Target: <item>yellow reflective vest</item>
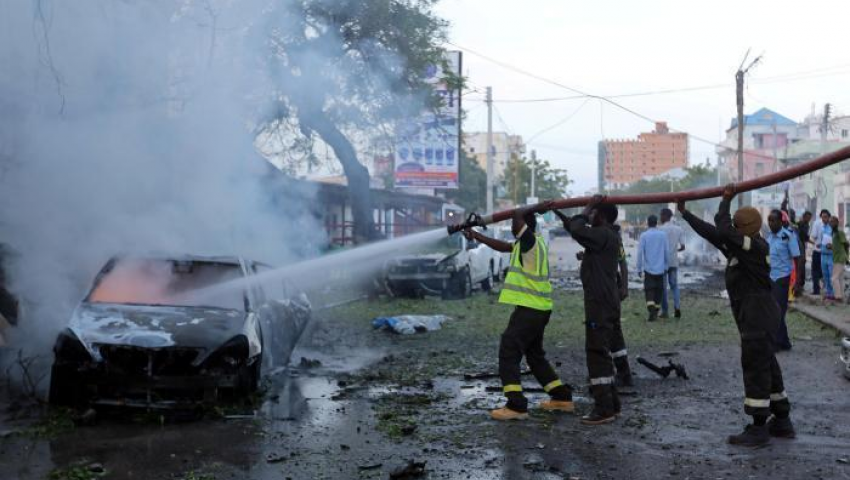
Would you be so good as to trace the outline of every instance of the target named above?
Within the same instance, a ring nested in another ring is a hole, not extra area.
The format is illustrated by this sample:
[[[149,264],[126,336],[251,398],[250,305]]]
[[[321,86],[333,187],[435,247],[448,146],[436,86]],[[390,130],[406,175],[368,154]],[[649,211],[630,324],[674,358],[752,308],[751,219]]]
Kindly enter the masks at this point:
[[[523,266],[520,259],[522,255],[520,241],[514,243],[511,257],[510,266],[499,299],[500,303],[516,305],[543,311],[551,311],[553,306],[552,299],[552,288],[549,277],[548,249],[542,236],[535,234],[536,241],[532,251],[534,260],[533,265],[527,265]],[[531,256],[527,255],[526,259]]]

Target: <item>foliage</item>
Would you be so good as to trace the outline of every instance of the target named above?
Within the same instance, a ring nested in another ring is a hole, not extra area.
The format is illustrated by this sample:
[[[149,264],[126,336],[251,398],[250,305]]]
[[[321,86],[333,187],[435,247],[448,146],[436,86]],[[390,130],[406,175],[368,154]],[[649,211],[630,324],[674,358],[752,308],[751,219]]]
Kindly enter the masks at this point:
[[[446,195],[447,199],[452,200],[463,208],[468,212],[484,210],[486,201],[486,173],[478,164],[474,157],[470,157],[466,155],[465,151],[461,150],[459,168],[459,178],[460,184],[458,190],[447,190]]]
[[[641,180],[632,184],[627,188],[619,190],[609,191],[610,195],[636,195],[648,193],[667,192],[674,192],[716,186],[717,172],[716,168],[704,165],[694,165],[686,168],[686,175],[680,179],[673,179],[665,176],[661,176]],[[661,208],[667,207],[667,204],[650,204],[648,205],[626,205],[621,207],[621,211],[625,211],[625,218],[622,213],[620,219],[624,219],[633,224],[644,224],[650,214],[658,215]],[[713,210],[717,204],[716,198],[690,203],[688,208],[695,212],[699,212],[706,209]]]
[[[566,170],[552,167],[548,160],[538,159],[535,174],[536,183],[535,188],[537,197],[543,199],[551,199],[564,197],[567,193],[567,189],[572,182],[569,178]],[[508,198],[516,204],[524,204],[526,199],[531,194],[531,179],[532,163],[530,159],[515,157],[508,163],[505,173],[504,183]]]
[[[273,95],[281,101],[265,120],[266,129],[273,129],[297,119],[296,134],[311,138],[315,135],[330,146],[343,168],[351,195],[356,237],[366,239],[373,233],[368,171],[357,157],[355,136],[371,129],[383,129],[396,121],[419,113],[424,105],[435,105],[436,99],[421,75],[429,66],[444,63],[442,43],[446,37],[447,23],[431,11],[436,0],[336,0],[298,0],[278,4],[267,16],[269,23],[263,33],[270,37],[271,52],[269,65],[278,90]],[[450,83],[459,84],[461,79],[449,78]]]

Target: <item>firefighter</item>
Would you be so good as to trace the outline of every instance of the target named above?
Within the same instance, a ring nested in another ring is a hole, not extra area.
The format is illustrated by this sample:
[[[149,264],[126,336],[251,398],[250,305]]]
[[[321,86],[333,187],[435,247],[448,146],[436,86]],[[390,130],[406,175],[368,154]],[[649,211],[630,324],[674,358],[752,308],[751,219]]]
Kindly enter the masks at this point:
[[[571,386],[562,382],[546,358],[543,346],[544,331],[550,319],[552,308],[552,288],[549,278],[548,248],[542,236],[536,233],[536,219],[534,213],[519,208],[512,218],[512,232],[517,240],[512,244],[487,237],[471,229],[466,229],[464,233],[468,240],[477,240],[498,251],[511,253],[510,265],[498,302],[514,306],[508,325],[501,337],[499,349],[499,372],[507,402],[504,407],[491,411],[491,417],[496,420],[519,420],[528,418],[528,399],[524,396],[521,381],[521,361],[524,356],[532,373],[551,398],[538,405],[544,410],[570,412],[574,410]]]
[[[596,194],[582,213],[571,218],[556,210],[565,227],[576,241],[585,249],[580,269],[580,275],[584,292],[587,366],[590,380],[590,389],[594,399],[594,407],[590,414],[583,417],[581,422],[586,425],[598,425],[614,421],[621,410],[615,386],[614,367],[612,359],[616,324],[620,318],[620,291],[618,286],[617,273],[620,245],[618,235],[613,226],[618,214],[617,207],[611,204],[602,203],[603,197]]]
[[[735,194],[734,185],[726,185],[713,226],[686,210],[684,201],[677,202],[679,212],[694,230],[722,252],[727,259],[725,278],[733,314],[741,337],[741,358],[745,394],[744,411],[752,417],[752,423],[746,426],[742,433],[727,437],[730,444],[749,446],[759,446],[769,442],[771,437],[794,438],[795,432],[790,417],[790,405],[784,386],[781,370],[775,356],[777,336],[780,322],[780,310],[771,293],[770,267],[769,262],[770,246],[759,234],[762,224],[761,214],[753,207],[744,207],[736,211],[733,220],[730,216],[730,205]]]
[[[611,346],[611,354],[615,369],[615,385],[618,387],[630,387],[634,386],[633,380],[628,359],[628,353],[622,329],[622,318],[618,318],[614,325],[613,336]],[[620,225],[615,224],[613,227],[618,237],[618,282],[620,301],[623,302],[628,298],[628,267],[627,258],[623,243]]]

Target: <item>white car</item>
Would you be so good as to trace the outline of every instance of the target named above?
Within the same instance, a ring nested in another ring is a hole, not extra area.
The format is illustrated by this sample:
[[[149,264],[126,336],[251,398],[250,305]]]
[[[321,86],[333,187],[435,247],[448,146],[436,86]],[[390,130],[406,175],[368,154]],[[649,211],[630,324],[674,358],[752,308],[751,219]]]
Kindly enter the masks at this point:
[[[469,296],[475,287],[480,286],[485,292],[492,289],[501,264],[496,252],[480,242],[468,242],[460,232],[447,237],[437,245],[429,247],[428,251],[423,253],[398,257],[389,262],[386,278],[387,288],[394,296],[412,296],[419,297],[429,294],[440,295],[446,298],[453,296],[463,298]]]
[[[844,365],[844,376],[850,381],[850,337],[844,337],[842,340],[842,351],[840,357],[840,359]]]

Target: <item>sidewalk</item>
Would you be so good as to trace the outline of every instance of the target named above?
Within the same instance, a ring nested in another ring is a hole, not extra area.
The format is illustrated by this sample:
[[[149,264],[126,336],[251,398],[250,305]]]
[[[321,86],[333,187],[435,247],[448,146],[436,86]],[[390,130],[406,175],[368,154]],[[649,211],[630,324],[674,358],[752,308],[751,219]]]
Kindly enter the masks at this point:
[[[798,298],[798,300],[789,306],[793,309],[825,325],[829,326],[838,330],[845,335],[850,336],[850,305],[824,305],[819,297],[812,296],[807,294],[803,299]]]

